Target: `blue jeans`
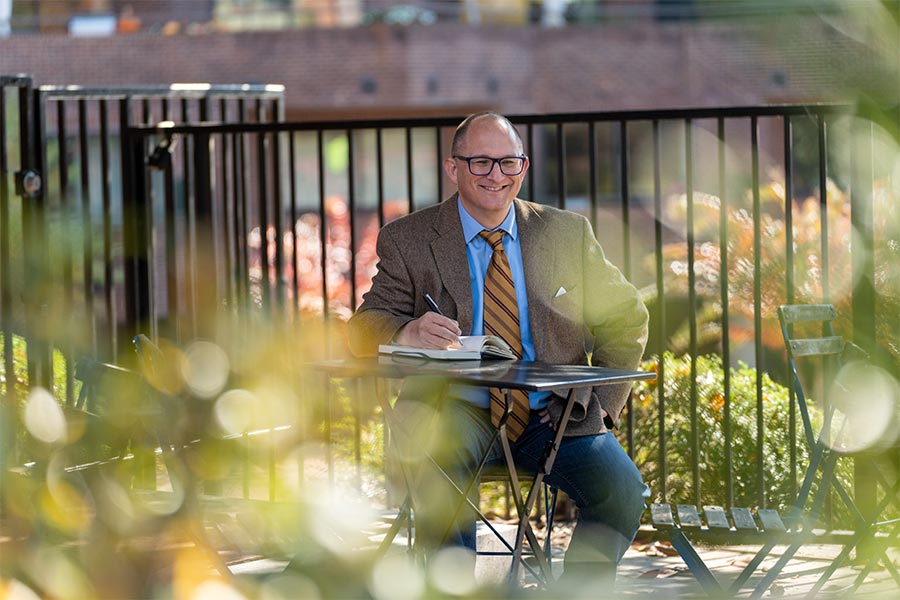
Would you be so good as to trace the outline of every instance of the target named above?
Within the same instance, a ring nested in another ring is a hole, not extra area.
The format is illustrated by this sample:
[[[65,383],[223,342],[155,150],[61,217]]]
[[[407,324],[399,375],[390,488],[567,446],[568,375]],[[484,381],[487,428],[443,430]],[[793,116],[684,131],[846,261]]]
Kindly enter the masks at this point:
[[[578,506],[578,518],[565,560],[565,571],[587,573],[605,566],[615,568],[635,537],[650,492],[633,462],[612,433],[563,438],[551,472],[544,481],[565,492]],[[502,449],[498,440],[487,448],[496,430],[490,421],[489,411],[459,400],[447,400],[431,431],[432,455],[460,489],[465,490],[485,451],[489,452],[489,465],[503,465]],[[427,536],[426,547],[440,542],[463,545],[475,550],[475,519],[472,511],[464,507],[453,525],[448,522],[460,497],[437,479],[426,476],[415,485],[421,493],[423,484],[432,493],[418,494],[414,491],[414,504],[417,510],[417,535]],[[555,433],[549,424],[541,424],[538,413],[532,412],[530,423],[519,439],[510,445],[518,469],[535,472],[542,461],[545,450]],[[472,499],[477,505],[477,485]],[[444,534],[449,530],[450,536],[444,540]]]

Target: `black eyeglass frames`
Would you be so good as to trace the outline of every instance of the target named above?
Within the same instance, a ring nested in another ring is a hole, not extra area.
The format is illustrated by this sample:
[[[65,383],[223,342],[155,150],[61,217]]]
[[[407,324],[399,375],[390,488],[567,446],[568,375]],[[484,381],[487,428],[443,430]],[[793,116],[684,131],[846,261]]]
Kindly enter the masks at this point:
[[[485,176],[491,173],[495,164],[499,165],[501,173],[508,176],[515,176],[520,174],[524,169],[526,156],[509,156],[498,158],[494,158],[486,156],[474,156],[468,157],[464,156],[454,155],[453,158],[467,162],[470,173],[476,176]]]

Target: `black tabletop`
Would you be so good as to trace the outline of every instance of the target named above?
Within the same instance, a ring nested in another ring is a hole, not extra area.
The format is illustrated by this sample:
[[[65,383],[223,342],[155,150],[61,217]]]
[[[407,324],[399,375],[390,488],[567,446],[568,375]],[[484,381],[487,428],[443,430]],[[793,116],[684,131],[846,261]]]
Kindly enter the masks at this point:
[[[634,371],[582,365],[557,365],[538,362],[499,360],[463,361],[429,360],[415,357],[384,355],[370,358],[324,361],[308,365],[311,369],[323,372],[335,377],[348,377],[371,376],[395,379],[401,379],[413,376],[430,376],[443,378],[453,383],[490,387],[510,388],[531,391],[551,391],[576,387],[588,387],[656,378],[654,372]]]

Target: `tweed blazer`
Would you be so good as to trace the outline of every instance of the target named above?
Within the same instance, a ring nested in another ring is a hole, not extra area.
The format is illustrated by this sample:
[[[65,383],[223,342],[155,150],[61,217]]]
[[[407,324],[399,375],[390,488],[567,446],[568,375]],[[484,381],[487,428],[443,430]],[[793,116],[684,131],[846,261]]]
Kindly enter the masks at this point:
[[[588,220],[575,213],[517,199],[514,203],[528,298],[530,323],[537,360],[552,364],[590,364],[631,370],[639,365],[647,339],[648,313],[636,290],[606,258]],[[464,236],[455,195],[444,202],[407,215],[382,227],[377,240],[378,266],[371,288],[364,296],[362,304],[350,320],[348,330],[351,351],[358,356],[375,355],[379,344],[388,343],[402,326],[429,310],[422,296],[427,292],[433,297],[444,314],[458,321],[463,334],[470,333],[472,325],[472,298]],[[566,431],[568,436],[585,435],[604,431],[617,424],[631,385],[621,385],[576,389],[575,405]],[[548,407],[555,420],[562,413],[562,396],[553,395]],[[602,419],[601,407],[609,417]]]

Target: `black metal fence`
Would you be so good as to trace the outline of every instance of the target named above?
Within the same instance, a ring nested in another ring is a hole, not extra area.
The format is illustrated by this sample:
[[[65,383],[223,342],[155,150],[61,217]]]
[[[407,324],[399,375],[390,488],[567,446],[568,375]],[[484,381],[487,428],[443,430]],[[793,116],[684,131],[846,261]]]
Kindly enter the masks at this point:
[[[52,381],[50,347],[62,353],[65,365],[82,352],[113,359],[122,353],[122,341],[140,332],[181,345],[198,338],[215,339],[224,313],[249,341],[259,320],[295,326],[323,322],[332,328],[316,350],[323,355],[340,353],[340,322],[361,300],[375,267],[374,239],[382,223],[449,196],[453,191],[440,166],[458,118],[310,123],[279,123],[280,101],[267,90],[251,90],[252,100],[239,93],[234,109],[201,93],[200,109],[185,108],[185,102],[113,92],[78,96],[63,89],[35,94],[34,110],[45,116],[35,142],[20,155],[42,150],[30,164],[46,181],[22,207],[22,232],[41,226],[38,237],[3,230],[13,247],[35,238],[34,269],[4,254],[3,329],[28,338],[28,384]],[[897,253],[896,196],[891,186],[896,124],[881,125],[848,106],[815,105],[528,116],[515,117],[532,161],[522,196],[589,216],[608,255],[643,292],[652,314],[648,359],[668,351],[685,356],[687,373],[669,373],[659,360],[652,407],[628,407],[623,435],[633,456],[647,450],[647,431],[652,429],[652,455],[641,460],[655,468],[655,495],[664,499],[681,495],[685,484],[696,505],[705,497],[701,455],[713,441],[701,438],[698,405],[707,402],[697,361],[706,354],[722,356],[720,444],[725,483],[723,503],[736,504],[738,463],[733,447],[738,419],[731,405],[735,390],[729,367],[743,361],[755,367],[751,430],[752,482],[741,484],[753,497],[739,500],[765,507],[771,473],[767,436],[772,425],[766,418],[768,378],[787,382],[774,308],[785,302],[834,301],[844,316],[844,334],[874,351],[900,335],[900,313],[885,261]],[[801,466],[793,411],[784,418],[789,441],[786,479],[794,486]],[[672,421],[677,406],[666,382],[686,381],[687,421]],[[673,472],[672,448],[686,439],[690,472]],[[96,98],[97,137],[92,143],[72,134],[91,130],[87,97]],[[17,221],[7,211],[16,198],[3,190],[3,228]],[[110,123],[116,123],[122,146],[106,143]],[[71,379],[57,395],[71,398]],[[7,350],[4,367],[9,374],[13,366]],[[21,301],[19,293],[31,294],[35,303]],[[37,220],[27,206],[42,207]],[[6,406],[17,402],[7,389]]]
[[[740,501],[766,506],[771,463],[767,454],[784,449],[766,447],[767,422],[765,390],[769,377],[787,382],[774,308],[783,302],[837,302],[845,316],[845,334],[873,350],[877,323],[887,337],[897,332],[896,296],[876,270],[876,252],[886,253],[897,230],[889,187],[891,164],[879,157],[893,155],[894,141],[882,128],[846,106],[798,106],[527,116],[516,118],[532,161],[522,196],[589,215],[608,254],[644,292],[652,314],[649,357],[668,351],[689,356],[689,421],[672,425],[666,381],[673,378],[660,360],[655,411],[656,495],[667,499],[671,479],[686,482],[696,505],[701,503],[703,488],[697,359],[706,352],[721,355],[725,366],[745,362],[756,368],[752,432],[753,479]],[[178,342],[203,328],[186,308],[206,294],[206,306],[228,307],[237,315],[248,309],[285,321],[348,314],[360,301],[375,267],[374,239],[380,224],[453,193],[440,165],[458,118],[329,123],[219,124],[132,128],[134,164],[147,157],[162,176],[137,169],[135,187],[143,215],[169,214],[161,206],[189,206],[207,233],[204,243],[189,254],[175,231],[160,238],[161,224],[147,218],[145,235],[157,241],[142,248],[148,265],[141,288],[168,291],[142,309],[136,328],[160,332]],[[723,502],[735,504],[735,468],[731,370],[722,373],[722,455],[727,480]],[[671,439],[689,439],[690,473],[669,472]],[[786,480],[795,485],[798,467],[796,424],[792,411],[783,425],[790,430]],[[640,427],[629,409],[625,433],[632,454],[647,438],[634,439]],[[181,192],[163,182],[182,181]]]
[[[79,355],[114,360],[129,349],[134,298],[126,293],[133,238],[127,224],[134,196],[128,189],[127,132],[130,126],[145,123],[226,120],[234,122],[267,122],[283,120],[283,86],[193,84],[150,87],[102,89],[67,86],[35,86],[28,76],[1,76],[0,81],[0,312],[3,340],[3,465],[15,452],[17,414],[24,392],[37,385],[51,390],[70,407],[76,392],[73,369]],[[26,373],[16,373],[24,365]]]

